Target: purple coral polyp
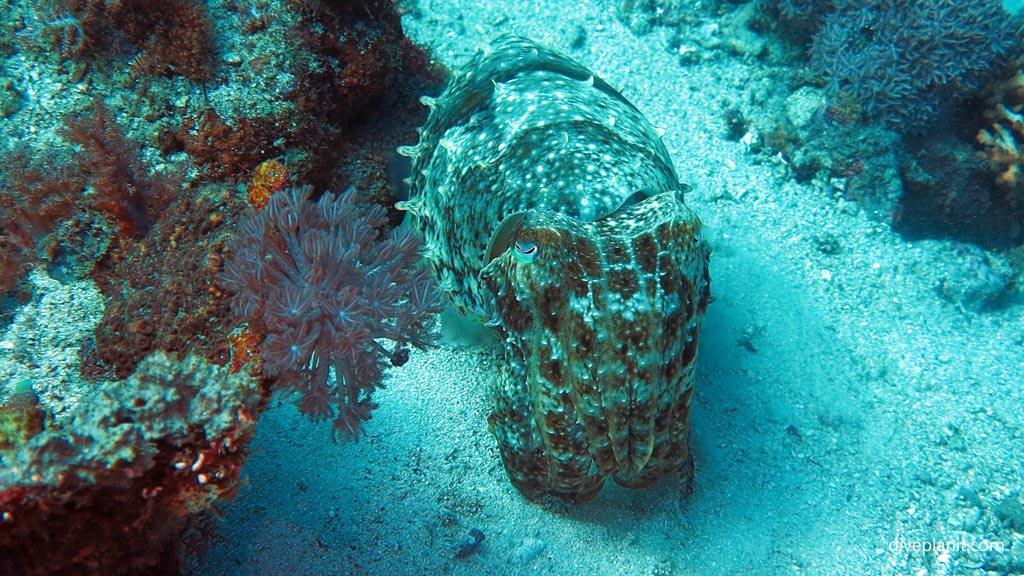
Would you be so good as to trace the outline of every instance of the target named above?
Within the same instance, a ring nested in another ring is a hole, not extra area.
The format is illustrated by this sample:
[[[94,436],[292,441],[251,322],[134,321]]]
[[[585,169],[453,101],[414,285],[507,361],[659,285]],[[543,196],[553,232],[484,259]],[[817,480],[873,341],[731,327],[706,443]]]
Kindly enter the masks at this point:
[[[230,300],[233,313],[265,335],[260,351],[265,376],[276,379],[276,387],[300,392],[299,409],[315,420],[333,418],[342,437],[357,435],[362,421],[369,417],[372,391],[381,385],[386,361],[398,366],[408,356],[408,345],[423,349],[433,340],[430,328],[440,305],[439,291],[431,275],[419,266],[420,239],[401,228],[382,238],[386,217],[382,207],[357,204],[353,188],[339,195],[325,194],[317,202],[309,201],[310,188],[299,186],[274,195],[264,210],[248,212],[238,224],[239,235],[229,244],[230,254],[219,277],[219,285],[233,293]]]

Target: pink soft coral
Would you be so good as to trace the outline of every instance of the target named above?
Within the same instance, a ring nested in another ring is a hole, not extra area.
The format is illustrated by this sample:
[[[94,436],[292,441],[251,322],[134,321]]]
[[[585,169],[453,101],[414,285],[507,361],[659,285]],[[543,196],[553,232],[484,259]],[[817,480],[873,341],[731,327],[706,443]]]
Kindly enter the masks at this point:
[[[357,206],[352,189],[339,196],[326,194],[317,202],[308,201],[309,188],[293,188],[274,195],[264,211],[248,213],[239,224],[240,235],[230,244],[230,256],[219,279],[220,285],[232,292],[231,303],[234,312],[266,335],[260,350],[265,376],[276,378],[277,386],[300,392],[299,409],[315,420],[333,418],[336,431],[343,437],[358,436],[361,423],[370,417],[372,391],[381,385],[385,360],[400,366],[408,357],[408,345],[423,349],[433,338],[428,329],[440,305],[439,293],[430,274],[418,266],[420,241],[403,228],[381,240],[386,215],[380,206]]]

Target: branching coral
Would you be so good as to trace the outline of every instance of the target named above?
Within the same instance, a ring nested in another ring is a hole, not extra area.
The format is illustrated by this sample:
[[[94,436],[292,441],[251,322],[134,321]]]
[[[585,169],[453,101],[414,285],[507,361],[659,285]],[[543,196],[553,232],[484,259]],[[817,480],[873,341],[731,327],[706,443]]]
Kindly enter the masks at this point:
[[[278,192],[261,212],[250,211],[239,223],[239,235],[229,246],[230,254],[219,280],[222,287],[234,293],[230,301],[233,312],[265,335],[260,350],[265,375],[276,378],[278,388],[300,391],[299,409],[313,420],[334,419],[334,430],[344,438],[357,436],[372,407],[371,392],[381,385],[385,360],[397,366],[406,362],[409,346],[423,349],[432,339],[428,329],[439,306],[439,293],[429,272],[417,266],[420,241],[405,229],[395,230],[388,238],[380,239],[386,213],[379,206],[359,207],[353,189],[338,196],[326,194],[317,202],[308,200],[308,186]]]

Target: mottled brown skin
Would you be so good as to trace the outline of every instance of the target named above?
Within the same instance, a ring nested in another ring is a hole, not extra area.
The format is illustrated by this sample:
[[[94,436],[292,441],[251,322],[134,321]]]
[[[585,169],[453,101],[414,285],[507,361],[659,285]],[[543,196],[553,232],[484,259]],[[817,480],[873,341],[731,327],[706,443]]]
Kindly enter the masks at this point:
[[[689,451],[689,411],[699,324],[709,299],[708,250],[700,237],[700,222],[674,192],[667,192],[592,223],[582,223],[555,213],[531,213],[509,243],[539,246],[537,257],[524,263],[509,249],[484,269],[480,277],[496,298],[500,324],[507,339],[506,362],[495,382],[495,407],[489,419],[512,482],[527,496],[535,499],[550,494],[571,502],[585,501],[597,494],[606,476],[623,486],[642,487],[677,469],[687,482],[693,466]]]
[[[494,407],[488,419],[512,483],[528,498],[558,497],[571,503],[594,498],[607,476],[623,486],[642,487],[675,470],[688,482],[692,474],[688,421],[699,326],[709,299],[708,248],[701,239],[701,221],[683,202],[684,185],[680,184],[657,130],[620,94],[579,64],[527,40],[505,36],[459,71],[441,97],[423,100],[432,110],[417,145],[399,149],[414,160],[410,200],[402,204],[425,237],[426,257],[453,304],[465,314],[488,320],[503,336],[506,361],[493,381]]]

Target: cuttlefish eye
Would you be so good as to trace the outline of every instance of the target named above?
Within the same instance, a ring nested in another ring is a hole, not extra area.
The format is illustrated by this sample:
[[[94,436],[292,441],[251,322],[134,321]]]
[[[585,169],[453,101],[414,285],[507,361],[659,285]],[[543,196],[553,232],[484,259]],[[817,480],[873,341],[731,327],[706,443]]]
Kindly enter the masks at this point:
[[[537,244],[527,241],[516,241],[514,255],[517,260],[522,263],[529,263],[536,259],[539,252],[539,248]]]

